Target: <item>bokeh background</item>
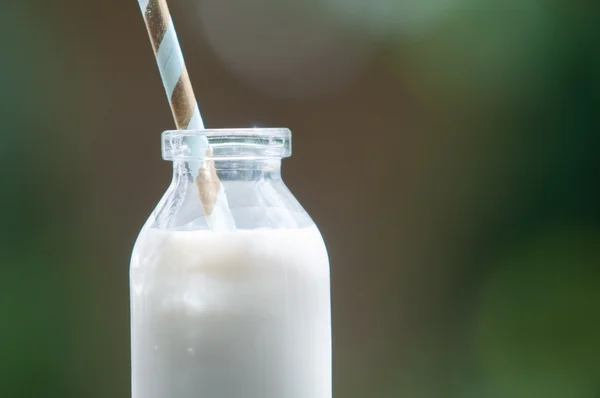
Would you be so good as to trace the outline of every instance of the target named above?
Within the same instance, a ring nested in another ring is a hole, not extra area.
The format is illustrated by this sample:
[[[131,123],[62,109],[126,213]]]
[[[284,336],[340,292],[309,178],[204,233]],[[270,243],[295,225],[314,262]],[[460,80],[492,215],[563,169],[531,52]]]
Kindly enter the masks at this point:
[[[285,162],[284,179],[320,226],[330,249],[332,267],[336,398],[600,398],[600,50],[600,9],[594,0],[170,0],[171,6],[207,127],[287,126],[294,132],[294,156]],[[0,229],[0,388],[1,398],[124,398],[130,396],[128,257],[139,229],[171,181],[171,165],[160,159],[160,132],[174,127],[136,0],[116,0],[3,0],[0,5],[0,168],[2,223]]]

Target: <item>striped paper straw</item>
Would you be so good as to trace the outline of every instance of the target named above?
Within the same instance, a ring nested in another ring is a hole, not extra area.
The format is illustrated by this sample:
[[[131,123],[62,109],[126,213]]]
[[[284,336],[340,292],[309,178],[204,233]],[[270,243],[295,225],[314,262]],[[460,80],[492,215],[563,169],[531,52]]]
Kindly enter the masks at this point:
[[[167,5],[166,0],[138,0],[149,34],[156,58],[163,83],[174,117],[177,129],[182,130],[204,129],[204,125],[193,90],[173,22]],[[220,183],[213,162],[204,162],[204,165],[198,167],[198,173],[196,179],[203,207],[211,228],[233,228],[233,219],[230,212],[223,187]],[[195,141],[199,148],[210,155],[211,151],[207,138],[203,137]]]

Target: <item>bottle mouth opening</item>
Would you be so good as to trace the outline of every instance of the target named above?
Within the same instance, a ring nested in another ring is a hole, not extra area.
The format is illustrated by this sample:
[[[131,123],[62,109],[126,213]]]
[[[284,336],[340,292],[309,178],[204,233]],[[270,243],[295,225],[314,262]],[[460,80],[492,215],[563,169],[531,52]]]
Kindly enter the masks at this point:
[[[208,160],[241,160],[264,159],[280,159],[290,157],[292,152],[291,139],[291,130],[284,128],[256,128],[252,129],[216,129],[194,130],[175,130],[165,131],[162,135],[162,158],[171,161],[182,161],[203,159]]]

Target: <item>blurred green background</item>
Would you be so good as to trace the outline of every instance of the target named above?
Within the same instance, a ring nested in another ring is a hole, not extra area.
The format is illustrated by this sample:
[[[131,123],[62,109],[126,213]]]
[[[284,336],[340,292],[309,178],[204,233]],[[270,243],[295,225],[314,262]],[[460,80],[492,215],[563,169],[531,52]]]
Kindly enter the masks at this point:
[[[590,0],[170,0],[171,6],[207,127],[288,126],[294,133],[294,156],[285,162],[285,180],[319,225],[328,243],[332,264],[335,365],[334,396],[348,398],[600,398],[600,64],[600,6]],[[136,0],[19,0],[0,3],[0,130],[0,167],[2,223],[0,235],[0,398],[59,397],[129,397],[129,254],[139,229],[171,181],[170,165],[160,159],[160,132],[174,127]]]

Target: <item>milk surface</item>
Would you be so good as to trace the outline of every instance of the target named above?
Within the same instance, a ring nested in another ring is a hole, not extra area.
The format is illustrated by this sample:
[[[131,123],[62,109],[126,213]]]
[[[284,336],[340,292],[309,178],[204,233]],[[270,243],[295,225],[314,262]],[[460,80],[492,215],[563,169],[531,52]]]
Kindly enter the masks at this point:
[[[331,398],[331,330],[329,266],[326,250],[319,231],[313,227],[298,229],[265,229],[217,233],[206,231],[169,231],[147,228],[141,234],[134,250],[131,268],[132,314],[133,398]]]

